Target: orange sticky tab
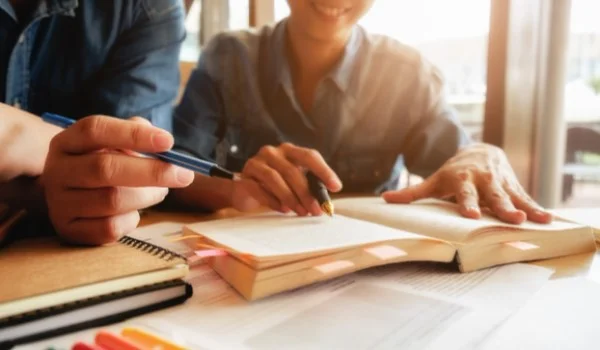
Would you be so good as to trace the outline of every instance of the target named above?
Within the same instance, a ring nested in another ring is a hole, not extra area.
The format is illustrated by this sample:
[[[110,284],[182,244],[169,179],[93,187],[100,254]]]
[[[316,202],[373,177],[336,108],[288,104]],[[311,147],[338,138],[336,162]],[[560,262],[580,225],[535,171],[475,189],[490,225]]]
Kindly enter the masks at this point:
[[[382,260],[387,260],[404,256],[409,255],[405,251],[396,247],[388,245],[384,245],[380,246],[370,247],[364,249],[367,253],[376,257]]]
[[[135,328],[124,328],[121,333],[122,336],[140,345],[151,349],[170,350],[185,350],[185,348],[163,338],[145,331]]]
[[[355,264],[350,261],[344,260],[338,260],[340,261],[336,261],[316,266],[314,268],[324,274],[328,274],[336,272],[350,268],[354,266],[354,265]]]
[[[537,249],[540,247],[532,243],[521,241],[515,241],[513,242],[505,242],[504,244],[511,247],[524,251],[530,250]]]
[[[227,252],[219,249],[213,249],[209,250],[200,250],[194,251],[194,255],[201,258],[220,256],[228,255],[227,254]]]
[[[105,331],[99,331],[95,337],[95,343],[100,346],[104,349],[109,350],[143,350],[142,348],[131,342],[118,336],[118,335]]]

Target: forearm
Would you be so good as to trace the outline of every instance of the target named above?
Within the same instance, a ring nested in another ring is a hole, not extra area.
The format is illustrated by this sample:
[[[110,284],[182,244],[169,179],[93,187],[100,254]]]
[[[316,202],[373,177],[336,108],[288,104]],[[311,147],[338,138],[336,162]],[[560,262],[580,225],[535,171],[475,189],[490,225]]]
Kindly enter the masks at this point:
[[[229,180],[205,176],[197,174],[192,184],[186,188],[171,190],[169,197],[169,202],[178,205],[182,205],[188,208],[215,211],[224,208],[232,206],[233,182]]]
[[[57,127],[43,122],[39,117],[4,104],[0,104],[0,143],[2,147],[0,150],[0,180],[5,181],[9,181],[20,176],[39,176],[43,169],[51,139],[62,130]]]

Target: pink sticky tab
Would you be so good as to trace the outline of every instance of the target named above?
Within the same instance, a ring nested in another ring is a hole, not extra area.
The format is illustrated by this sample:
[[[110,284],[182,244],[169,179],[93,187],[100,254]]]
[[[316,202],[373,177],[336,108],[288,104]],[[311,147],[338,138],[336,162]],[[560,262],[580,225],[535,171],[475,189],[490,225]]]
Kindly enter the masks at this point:
[[[366,248],[364,251],[382,260],[387,260],[404,256],[409,255],[404,250],[388,245],[381,245],[383,246],[378,246]]]
[[[354,266],[354,263],[351,262],[346,260],[339,260],[341,261],[336,261],[316,266],[314,268],[324,274],[328,274],[340,271]]]
[[[228,253],[224,251],[219,249],[212,249],[208,250],[198,250],[194,252],[195,257],[203,258],[228,255],[226,254]]]
[[[528,242],[520,241],[516,241],[514,242],[506,242],[505,244],[511,247],[524,251],[530,250],[537,249],[540,247],[536,245]]]

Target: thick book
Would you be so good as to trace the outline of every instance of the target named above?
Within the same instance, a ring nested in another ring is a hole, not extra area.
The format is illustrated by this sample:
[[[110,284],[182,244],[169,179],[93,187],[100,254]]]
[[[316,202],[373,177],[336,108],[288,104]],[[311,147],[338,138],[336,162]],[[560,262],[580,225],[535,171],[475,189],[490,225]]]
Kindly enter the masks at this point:
[[[114,244],[96,247],[86,247],[65,245],[51,237],[15,241],[0,250],[0,349],[86,328],[102,326],[155,310],[184,302],[192,295],[192,288],[182,280],[187,275],[188,266],[182,256],[152,244],[126,236]]]
[[[363,197],[334,200],[336,213],[335,217],[300,217],[270,212],[234,218],[196,223],[183,227],[188,242],[197,249],[220,249],[228,254],[209,258],[209,262],[216,272],[249,301],[374,266],[411,261],[425,261],[455,263],[460,271],[466,272],[503,264],[544,259],[594,251],[596,247],[591,227],[558,219],[550,224],[537,224],[529,221],[519,225],[506,224],[487,214],[477,220],[460,217],[454,203],[436,200],[424,200],[409,205],[389,204],[380,198]]]

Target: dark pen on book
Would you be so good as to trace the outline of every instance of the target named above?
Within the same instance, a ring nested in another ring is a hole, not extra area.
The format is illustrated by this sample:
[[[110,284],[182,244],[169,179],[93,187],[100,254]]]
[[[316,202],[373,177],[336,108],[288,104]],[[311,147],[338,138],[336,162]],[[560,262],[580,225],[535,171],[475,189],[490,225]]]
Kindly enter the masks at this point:
[[[328,191],[326,187],[322,181],[315,175],[310,171],[306,174],[308,182],[310,191],[312,195],[318,202],[321,208],[328,216],[332,217],[334,214],[334,206],[332,202]]]

